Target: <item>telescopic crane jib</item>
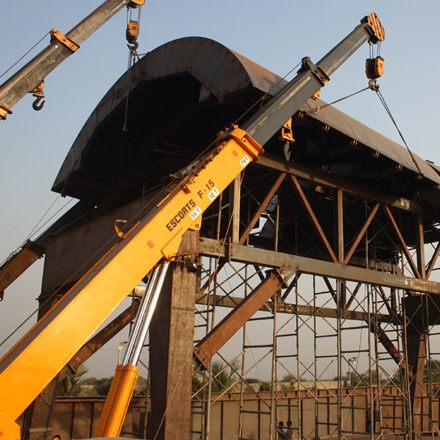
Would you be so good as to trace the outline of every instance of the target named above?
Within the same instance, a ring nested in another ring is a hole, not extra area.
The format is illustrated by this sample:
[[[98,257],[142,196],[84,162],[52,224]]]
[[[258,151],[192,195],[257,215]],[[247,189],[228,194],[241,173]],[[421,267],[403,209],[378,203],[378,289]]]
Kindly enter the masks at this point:
[[[50,72],[56,68],[68,57],[79,49],[80,45],[97,30],[124,7],[137,8],[144,4],[145,0],[107,0],[87,17],[69,32],[65,35],[54,28],[50,33],[51,37],[51,41],[49,45],[0,87],[0,120],[6,119],[7,115],[12,113],[11,108],[22,98],[28,93],[32,93],[37,98],[33,105],[35,110],[40,110],[44,102],[40,104],[41,99],[44,97],[43,88],[43,83],[45,78]]]

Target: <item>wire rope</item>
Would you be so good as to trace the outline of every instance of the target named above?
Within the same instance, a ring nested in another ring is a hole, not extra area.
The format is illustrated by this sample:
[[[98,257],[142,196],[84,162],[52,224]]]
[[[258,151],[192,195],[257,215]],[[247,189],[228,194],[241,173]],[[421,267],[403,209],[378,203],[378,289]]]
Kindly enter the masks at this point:
[[[279,78],[279,80],[270,87],[269,91],[268,91],[246,110],[235,120],[234,124],[238,124],[238,122],[242,119],[253,109],[260,104],[261,105],[265,100],[269,99],[269,97],[276,88],[284,81],[285,81],[288,76],[297,68],[301,65],[301,61],[299,63],[290,69],[283,77]]]
[[[127,45],[129,49],[127,68],[126,74],[128,75],[130,70],[136,62],[140,60],[140,57],[137,51],[138,44],[133,46]],[[127,80],[127,93],[125,99],[124,118],[123,122],[122,131],[127,132],[128,130],[128,123],[129,101],[129,93],[130,95],[129,84]],[[131,19],[132,21],[132,8],[127,8],[127,27]],[[142,6],[138,9],[138,13],[137,22],[140,30],[141,15]]]
[[[50,220],[51,220],[55,217],[66,208],[69,204],[73,202],[74,199],[73,198],[68,201],[60,208],[50,217],[37,229],[33,232],[33,234],[28,237],[31,238],[31,236],[39,232],[42,228],[48,224]],[[75,221],[73,220],[69,225],[73,223]],[[81,215],[78,219],[82,217]]]
[[[309,115],[319,111],[327,107],[343,101],[354,96],[363,92],[370,89],[370,87],[366,87],[358,91],[345,96],[330,103],[326,103],[325,105],[321,106],[319,106],[307,112],[306,114]]]
[[[59,194],[54,200],[46,211],[27,236],[20,246],[19,246],[13,251],[9,254],[7,258],[4,259],[0,265],[1,267],[16,254],[19,253],[22,248],[31,237],[37,233],[51,220],[59,213],[68,205],[74,200],[72,198],[67,202],[42,224],[40,224],[44,218],[56,203],[60,196]]]
[[[4,76],[11,70],[19,63],[31,52],[51,33],[49,32],[48,32],[33,46],[21,57],[11,66],[4,72],[0,75],[0,79],[1,78]]]
[[[94,260],[96,256],[111,244],[115,237],[113,235],[86,261],[61,285],[51,294],[46,299],[40,306],[36,309],[4,339],[0,343],[0,347],[11,338],[15,334],[37,313],[51,301],[71,281],[75,279],[88,264]],[[164,189],[143,206],[121,229],[123,231],[131,228],[135,218],[147,211],[152,207],[156,205],[161,198],[160,196],[167,189]],[[220,258],[219,256],[217,260],[217,265]]]
[[[37,229],[44,218],[47,214],[52,208],[60,197],[60,195],[59,195],[57,196],[56,196],[52,203],[50,205],[40,219],[35,225],[28,235],[24,241],[27,241],[34,233],[35,232],[39,230],[40,229]]]
[[[378,86],[376,86],[373,90],[375,91],[379,99],[395,127],[400,137],[408,151],[408,152],[420,175],[424,175],[423,174],[417,162],[406,141],[402,133],[399,128],[395,119],[392,114],[390,109],[385,100],[385,99],[380,91]]]

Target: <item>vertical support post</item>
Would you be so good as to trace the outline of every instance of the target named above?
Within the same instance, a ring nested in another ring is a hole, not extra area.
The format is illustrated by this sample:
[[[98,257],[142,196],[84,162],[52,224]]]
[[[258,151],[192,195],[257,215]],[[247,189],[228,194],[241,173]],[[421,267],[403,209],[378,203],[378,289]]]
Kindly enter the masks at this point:
[[[404,309],[405,313],[406,337],[406,345],[407,349],[408,363],[410,370],[410,396],[412,419],[412,430],[416,435],[421,433],[423,429],[423,397],[427,395],[425,385],[423,382],[425,371],[426,352],[427,324],[427,302],[423,295],[418,297],[407,298]]]
[[[409,327],[407,334],[408,362],[411,367],[414,374],[412,380],[410,388],[412,411],[412,418],[413,432],[418,434],[422,432],[423,406],[422,408],[423,398],[426,394],[425,387],[423,383],[423,379],[425,370],[426,346],[426,334],[424,331],[410,330]]]
[[[406,335],[407,339],[408,361],[413,374],[410,389],[412,421],[413,432],[417,435],[421,433],[423,429],[423,397],[427,394],[423,380],[425,372],[426,350],[426,324],[423,319],[414,319],[414,316],[407,316],[408,324]],[[426,279],[426,275],[424,247],[424,235],[423,218],[419,214],[416,218],[416,225],[417,265],[418,270],[422,279]],[[425,309],[428,305],[421,295],[419,305],[422,311],[421,316],[425,317],[427,312]],[[404,312],[408,313],[407,307]]]
[[[277,377],[277,306],[278,300],[276,292],[273,297],[274,302],[273,307],[273,338],[272,361],[271,390],[270,420],[269,435],[269,440],[274,440],[276,435],[277,423],[277,408],[276,395],[278,390]]]
[[[230,206],[230,210],[232,218],[232,228],[231,233],[232,243],[239,243],[240,239],[240,209],[241,187],[241,175],[238,175],[234,180],[231,186]]]
[[[191,422],[191,399],[193,336],[195,297],[197,274],[188,270],[186,264],[176,261],[170,268],[150,326],[150,352],[152,427],[153,437],[159,440],[168,440],[176,438],[176,433],[179,433],[179,439],[190,440]],[[183,236],[178,255],[189,255],[195,260],[198,253],[198,232],[188,231]]]
[[[425,259],[424,246],[424,231],[423,220],[422,216],[418,215],[416,219],[416,232],[417,254],[417,261],[418,269],[423,279],[426,279]]]
[[[344,223],[343,200],[343,193],[342,189],[337,188],[337,212],[336,216],[337,220],[337,245],[338,259],[339,263],[343,264],[345,259],[344,244]],[[339,307],[346,309],[346,286],[343,280],[340,279],[337,281],[338,285],[338,289],[340,292],[340,302]]]
[[[343,206],[343,192],[340,188],[337,191],[337,232],[338,247],[337,245],[338,253],[338,259],[341,264],[344,262],[344,229]]]
[[[342,392],[343,382],[342,375],[343,377],[342,362],[342,343],[341,326],[342,322],[341,315],[342,308],[341,299],[341,288],[342,282],[338,278],[337,283],[337,337],[337,362],[338,380],[337,403],[337,436],[338,440],[342,440]]]

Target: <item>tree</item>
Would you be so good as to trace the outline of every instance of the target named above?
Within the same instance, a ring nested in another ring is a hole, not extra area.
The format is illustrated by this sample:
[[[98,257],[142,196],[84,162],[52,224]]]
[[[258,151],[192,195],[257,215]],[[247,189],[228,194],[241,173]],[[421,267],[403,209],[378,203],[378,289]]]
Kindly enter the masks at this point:
[[[113,379],[113,377],[107,377],[105,378],[97,379],[95,384],[94,387],[99,395],[104,396],[108,395]]]
[[[246,382],[250,384],[255,383],[260,383],[261,381],[260,379],[256,378],[246,378]]]
[[[141,396],[148,395],[149,389],[149,384],[148,379],[145,378],[141,376],[139,376],[136,382],[135,388],[134,391],[134,395],[139,396]]]
[[[424,383],[428,383],[428,377],[430,371],[431,378],[431,382],[434,383],[439,383],[440,381],[440,360],[430,359],[428,363],[428,365],[426,365],[424,377]]]
[[[268,382],[261,382],[260,384],[259,391],[271,391],[272,389],[272,384]]]
[[[57,390],[57,395],[66,396],[96,396],[97,393],[93,386],[88,386],[84,384],[85,380],[83,377],[89,370],[83,365],[81,365],[76,373],[72,375],[67,376],[62,380],[58,383]]]
[[[227,390],[231,387],[235,380],[236,376],[234,369],[238,369],[238,362],[234,362],[231,364],[232,368],[228,367],[220,361],[215,361],[212,365],[212,379],[211,390],[214,392],[219,392]]]
[[[296,378],[291,374],[286,374],[281,380],[281,382],[296,382]]]

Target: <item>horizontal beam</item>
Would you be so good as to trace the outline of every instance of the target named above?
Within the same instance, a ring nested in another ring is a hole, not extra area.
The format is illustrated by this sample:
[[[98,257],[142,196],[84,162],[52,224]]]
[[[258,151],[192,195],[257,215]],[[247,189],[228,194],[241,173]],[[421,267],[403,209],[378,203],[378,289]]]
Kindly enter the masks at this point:
[[[440,295],[440,283],[424,280],[383,272],[321,260],[304,257],[262,249],[234,244],[226,245],[220,241],[204,238],[200,238],[200,255],[215,257],[227,257],[233,260],[245,263],[263,265],[261,266],[290,269],[299,272],[332,278],[360,282],[364,283],[433,294]]]
[[[380,314],[369,314],[366,312],[341,309],[339,315],[336,308],[317,307],[308,305],[303,305],[291,304],[283,302],[277,304],[277,313],[297,314],[304,316],[316,316],[326,318],[338,318],[346,320],[363,321],[373,320],[379,323],[388,323],[399,324],[398,318],[390,315]],[[244,298],[225,296],[220,296],[216,295],[215,300],[216,307],[221,307],[234,308],[240,305],[244,300]],[[204,305],[213,303],[213,295],[202,293],[196,293],[196,304]],[[260,307],[259,311],[273,312],[274,306],[273,301],[269,301]],[[209,300],[206,299],[209,295]]]
[[[338,188],[349,194],[371,201],[383,203],[397,209],[421,215],[427,219],[437,221],[439,216],[436,211],[411,200],[401,197],[397,197],[391,194],[388,194],[382,191],[376,191],[362,185],[356,184],[345,179],[295,162],[288,162],[282,159],[266,153],[263,157],[262,155],[255,164],[256,165],[292,175],[316,184],[325,186],[331,188]]]

